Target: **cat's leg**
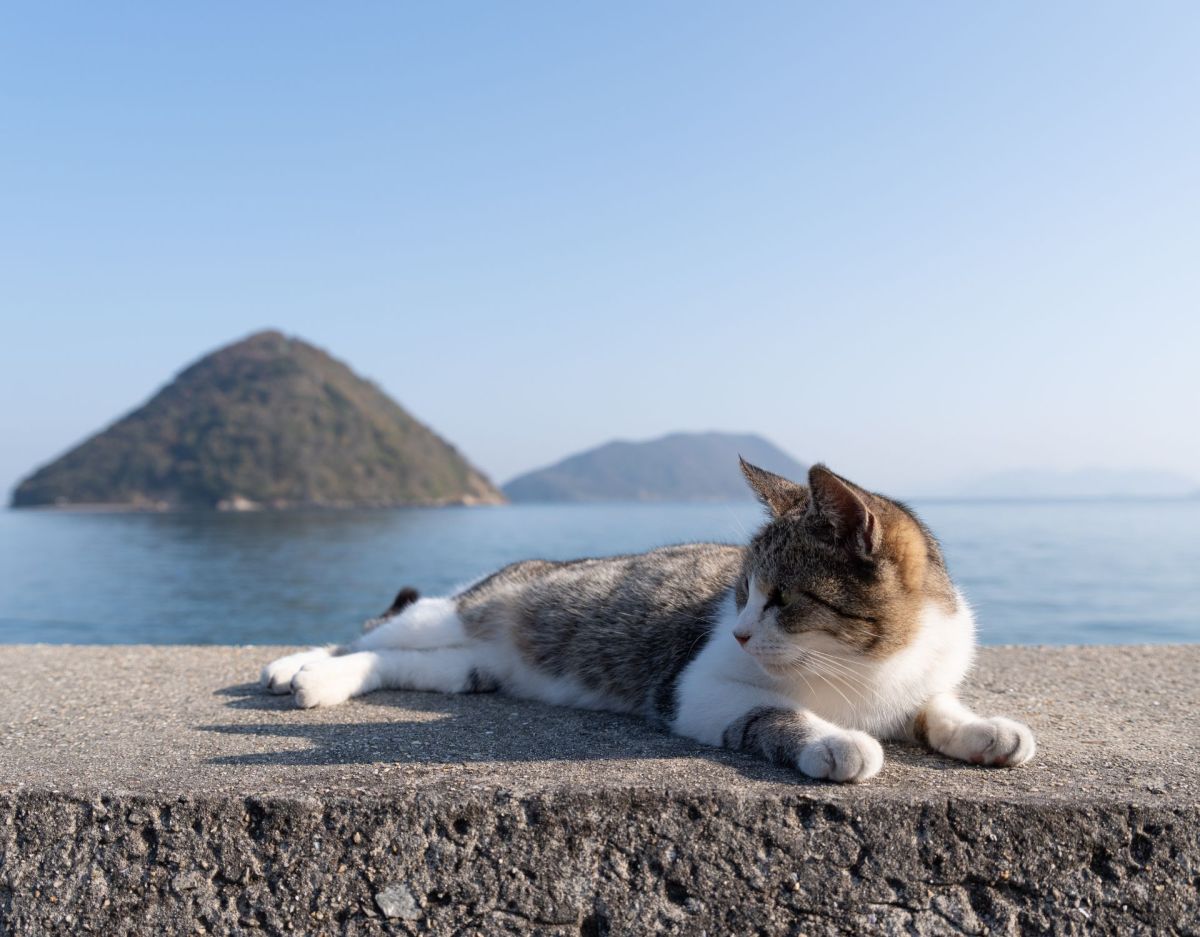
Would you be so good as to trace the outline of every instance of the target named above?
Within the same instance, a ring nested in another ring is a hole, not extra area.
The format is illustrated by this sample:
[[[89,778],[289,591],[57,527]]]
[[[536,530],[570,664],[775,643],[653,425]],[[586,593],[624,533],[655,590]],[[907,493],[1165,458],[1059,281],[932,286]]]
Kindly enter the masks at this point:
[[[467,643],[470,639],[457,612],[457,604],[455,598],[430,598],[418,600],[398,614],[350,643],[348,650],[355,651],[390,649],[425,649],[451,647]]]
[[[931,697],[914,715],[908,726],[908,735],[914,740],[952,758],[985,766],[1014,767],[1024,763],[1034,756],[1036,747],[1033,734],[1027,725],[1002,717],[981,717],[967,708],[950,692]]]
[[[316,648],[279,658],[263,667],[260,677],[260,684],[270,692],[280,694],[291,692],[292,679],[305,665],[356,652],[386,649],[427,649],[460,646],[471,640],[465,631],[453,598],[419,599],[402,612],[343,647],[333,645]]]
[[[796,767],[807,776],[841,782],[860,782],[873,777],[883,766],[883,752],[879,742],[865,732],[843,729],[806,710],[765,705],[751,709],[729,723],[722,734],[722,744],[728,748],[752,751],[777,764]]]
[[[339,652],[338,648],[332,646],[315,648],[285,656],[269,663],[262,668],[260,676],[260,684],[271,693],[282,694],[291,692],[291,682],[296,673],[305,665],[326,659]]]
[[[499,684],[483,663],[482,645],[427,650],[385,650],[356,652],[309,663],[296,673],[291,683],[295,704],[302,708],[334,705],[378,689],[403,689],[458,693],[485,692],[495,690]]]
[[[460,646],[471,640],[465,631],[453,598],[420,599],[397,615],[343,647],[333,645],[316,648],[279,658],[263,667],[260,677],[260,684],[270,692],[281,694],[291,692],[291,680],[304,665],[355,652],[394,648],[425,649]]]
[[[706,743],[755,753],[775,763],[795,768],[810,777],[841,782],[857,782],[866,780],[878,773],[883,763],[883,751],[878,741],[864,732],[844,729],[798,707],[788,698],[765,689],[739,682],[730,681],[708,686],[706,692],[699,692],[685,680],[680,688],[679,711],[672,724],[673,731]]]

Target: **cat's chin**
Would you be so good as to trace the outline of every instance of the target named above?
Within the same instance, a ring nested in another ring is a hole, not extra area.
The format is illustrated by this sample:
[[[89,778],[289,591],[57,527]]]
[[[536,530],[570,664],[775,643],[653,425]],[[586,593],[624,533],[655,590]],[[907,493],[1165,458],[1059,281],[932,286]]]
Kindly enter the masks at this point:
[[[798,667],[798,662],[793,660],[773,658],[765,659],[754,657],[755,662],[767,675],[777,678],[782,678],[794,674]]]

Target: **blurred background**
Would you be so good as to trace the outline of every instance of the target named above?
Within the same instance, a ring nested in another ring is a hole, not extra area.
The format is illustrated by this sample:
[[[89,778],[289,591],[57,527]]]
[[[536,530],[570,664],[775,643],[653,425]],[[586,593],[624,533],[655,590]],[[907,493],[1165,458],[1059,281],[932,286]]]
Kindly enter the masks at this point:
[[[735,454],[753,449],[768,468],[794,473],[819,460],[866,487],[910,500],[940,537],[989,643],[1200,641],[1200,442],[1197,437],[1200,192],[1200,10],[1189,4],[846,5],[662,3],[489,5],[26,5],[6,10],[0,36],[0,284],[0,481],[15,507],[0,515],[0,641],[295,643],[346,637],[405,583],[436,593],[516,558],[637,550],[693,538],[744,541],[761,516],[740,490]]]

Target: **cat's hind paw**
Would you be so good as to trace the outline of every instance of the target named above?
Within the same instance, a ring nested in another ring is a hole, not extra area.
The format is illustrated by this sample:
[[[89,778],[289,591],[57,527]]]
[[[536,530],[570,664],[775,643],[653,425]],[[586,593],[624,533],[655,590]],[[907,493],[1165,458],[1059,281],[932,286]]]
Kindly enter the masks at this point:
[[[990,717],[973,720],[956,729],[950,741],[948,753],[961,760],[988,767],[1015,767],[1029,761],[1035,753],[1036,745],[1032,731],[1024,724],[1002,717]]]
[[[808,743],[801,751],[798,761],[800,771],[810,777],[834,781],[855,783],[867,780],[879,772],[883,763],[883,751],[879,742],[864,732],[849,730],[824,736]]]
[[[269,692],[276,694],[284,694],[292,692],[291,684],[294,677],[306,664],[328,658],[331,654],[327,648],[315,648],[311,650],[288,655],[263,666],[260,676],[260,685]]]

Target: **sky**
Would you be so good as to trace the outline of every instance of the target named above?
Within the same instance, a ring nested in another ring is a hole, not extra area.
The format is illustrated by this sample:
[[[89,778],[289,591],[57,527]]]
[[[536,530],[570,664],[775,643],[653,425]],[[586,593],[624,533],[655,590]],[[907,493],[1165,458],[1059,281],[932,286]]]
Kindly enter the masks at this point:
[[[688,3],[19,3],[0,14],[0,489],[137,406],[199,355],[261,328],[276,327],[323,347],[381,386],[498,481],[614,438],[641,439],[677,430],[758,431],[806,462],[819,460],[875,490],[925,493],[978,474],[1024,467],[1160,468],[1200,479],[1200,8],[1194,4]]]

